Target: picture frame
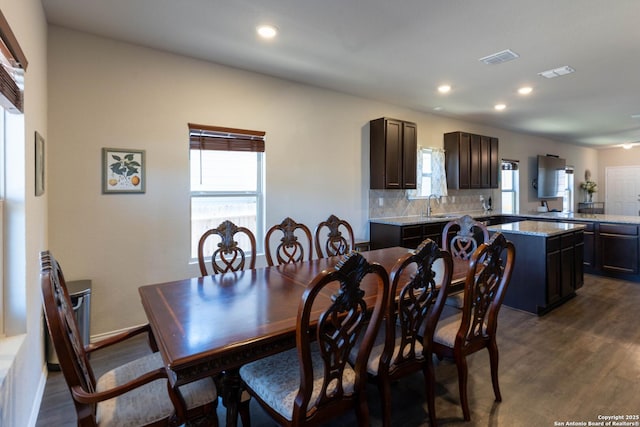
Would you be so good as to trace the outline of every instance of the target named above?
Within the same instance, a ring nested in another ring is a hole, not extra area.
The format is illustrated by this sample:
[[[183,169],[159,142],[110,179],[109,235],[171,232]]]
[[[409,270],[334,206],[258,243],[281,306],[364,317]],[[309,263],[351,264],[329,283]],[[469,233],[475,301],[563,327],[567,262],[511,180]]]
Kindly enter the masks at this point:
[[[36,130],[35,132],[35,196],[40,196],[44,194],[45,190],[45,142],[43,137]]]
[[[102,148],[102,194],[145,193],[146,189],[146,180],[145,176],[146,172],[145,154],[145,150],[130,149]]]

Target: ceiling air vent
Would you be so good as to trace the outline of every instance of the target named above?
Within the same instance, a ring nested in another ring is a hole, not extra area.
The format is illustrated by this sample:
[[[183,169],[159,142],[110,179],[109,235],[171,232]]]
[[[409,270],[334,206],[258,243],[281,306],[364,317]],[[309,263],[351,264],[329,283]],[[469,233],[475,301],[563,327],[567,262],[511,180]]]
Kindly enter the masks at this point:
[[[565,66],[561,67],[545,71],[544,71],[537,74],[546,78],[554,78],[560,76],[561,76],[575,72],[576,71],[572,68],[568,66]]]
[[[518,54],[508,49],[479,59],[479,61],[489,65],[503,63],[512,60],[516,59],[520,56]]]

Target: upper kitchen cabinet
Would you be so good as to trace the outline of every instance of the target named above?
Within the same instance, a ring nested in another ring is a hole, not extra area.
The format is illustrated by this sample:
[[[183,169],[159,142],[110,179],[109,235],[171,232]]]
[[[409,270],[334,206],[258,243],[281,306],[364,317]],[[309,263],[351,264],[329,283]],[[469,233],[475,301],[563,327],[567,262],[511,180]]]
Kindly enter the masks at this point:
[[[381,118],[370,121],[370,189],[417,189],[417,124],[410,122],[387,118]]]
[[[493,137],[471,134],[463,132],[453,132],[444,134],[444,143],[446,164],[447,186],[452,189],[467,189],[498,188],[498,176],[500,168],[498,157],[498,139]]]

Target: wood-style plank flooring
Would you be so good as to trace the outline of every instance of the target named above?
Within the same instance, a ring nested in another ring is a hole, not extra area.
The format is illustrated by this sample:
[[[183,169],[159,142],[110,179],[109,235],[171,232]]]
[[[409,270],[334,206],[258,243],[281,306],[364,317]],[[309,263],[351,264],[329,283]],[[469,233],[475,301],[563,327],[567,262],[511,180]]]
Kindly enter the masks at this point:
[[[441,426],[555,426],[561,423],[599,421],[599,415],[640,415],[640,284],[586,275],[585,285],[572,300],[545,316],[539,317],[505,307],[501,310],[498,331],[498,341],[500,352],[500,380],[503,402],[495,403],[491,385],[488,355],[484,350],[469,357],[469,396],[472,420],[469,424],[463,421],[459,400],[456,368],[452,362],[445,360],[436,365],[437,388],[436,415]],[[393,388],[393,426],[429,426],[421,374],[397,382]],[[49,375],[36,427],[75,426],[75,412],[62,375],[54,371]],[[147,351],[145,340],[135,340],[133,344],[123,345],[91,360],[98,375],[111,367]],[[373,386],[367,388],[373,427],[382,425],[377,389]],[[275,425],[253,401],[252,412],[252,427]],[[334,422],[330,426],[355,426],[355,416],[347,415]],[[221,404],[218,411],[220,422],[224,425],[224,408]]]

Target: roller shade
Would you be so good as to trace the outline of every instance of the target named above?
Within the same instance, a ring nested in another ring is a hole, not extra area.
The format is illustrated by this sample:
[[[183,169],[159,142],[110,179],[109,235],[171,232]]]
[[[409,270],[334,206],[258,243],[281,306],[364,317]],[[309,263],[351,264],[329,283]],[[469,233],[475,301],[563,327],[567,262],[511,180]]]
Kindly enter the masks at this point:
[[[5,17],[0,10],[0,103],[7,111],[15,113],[20,113],[24,111],[23,100],[24,76],[27,66],[27,60],[14,35]]]
[[[519,168],[519,160],[502,159],[501,168],[503,170],[518,170]]]
[[[257,152],[265,152],[265,132],[241,129],[204,125],[189,123],[190,148],[204,150],[234,151]]]

